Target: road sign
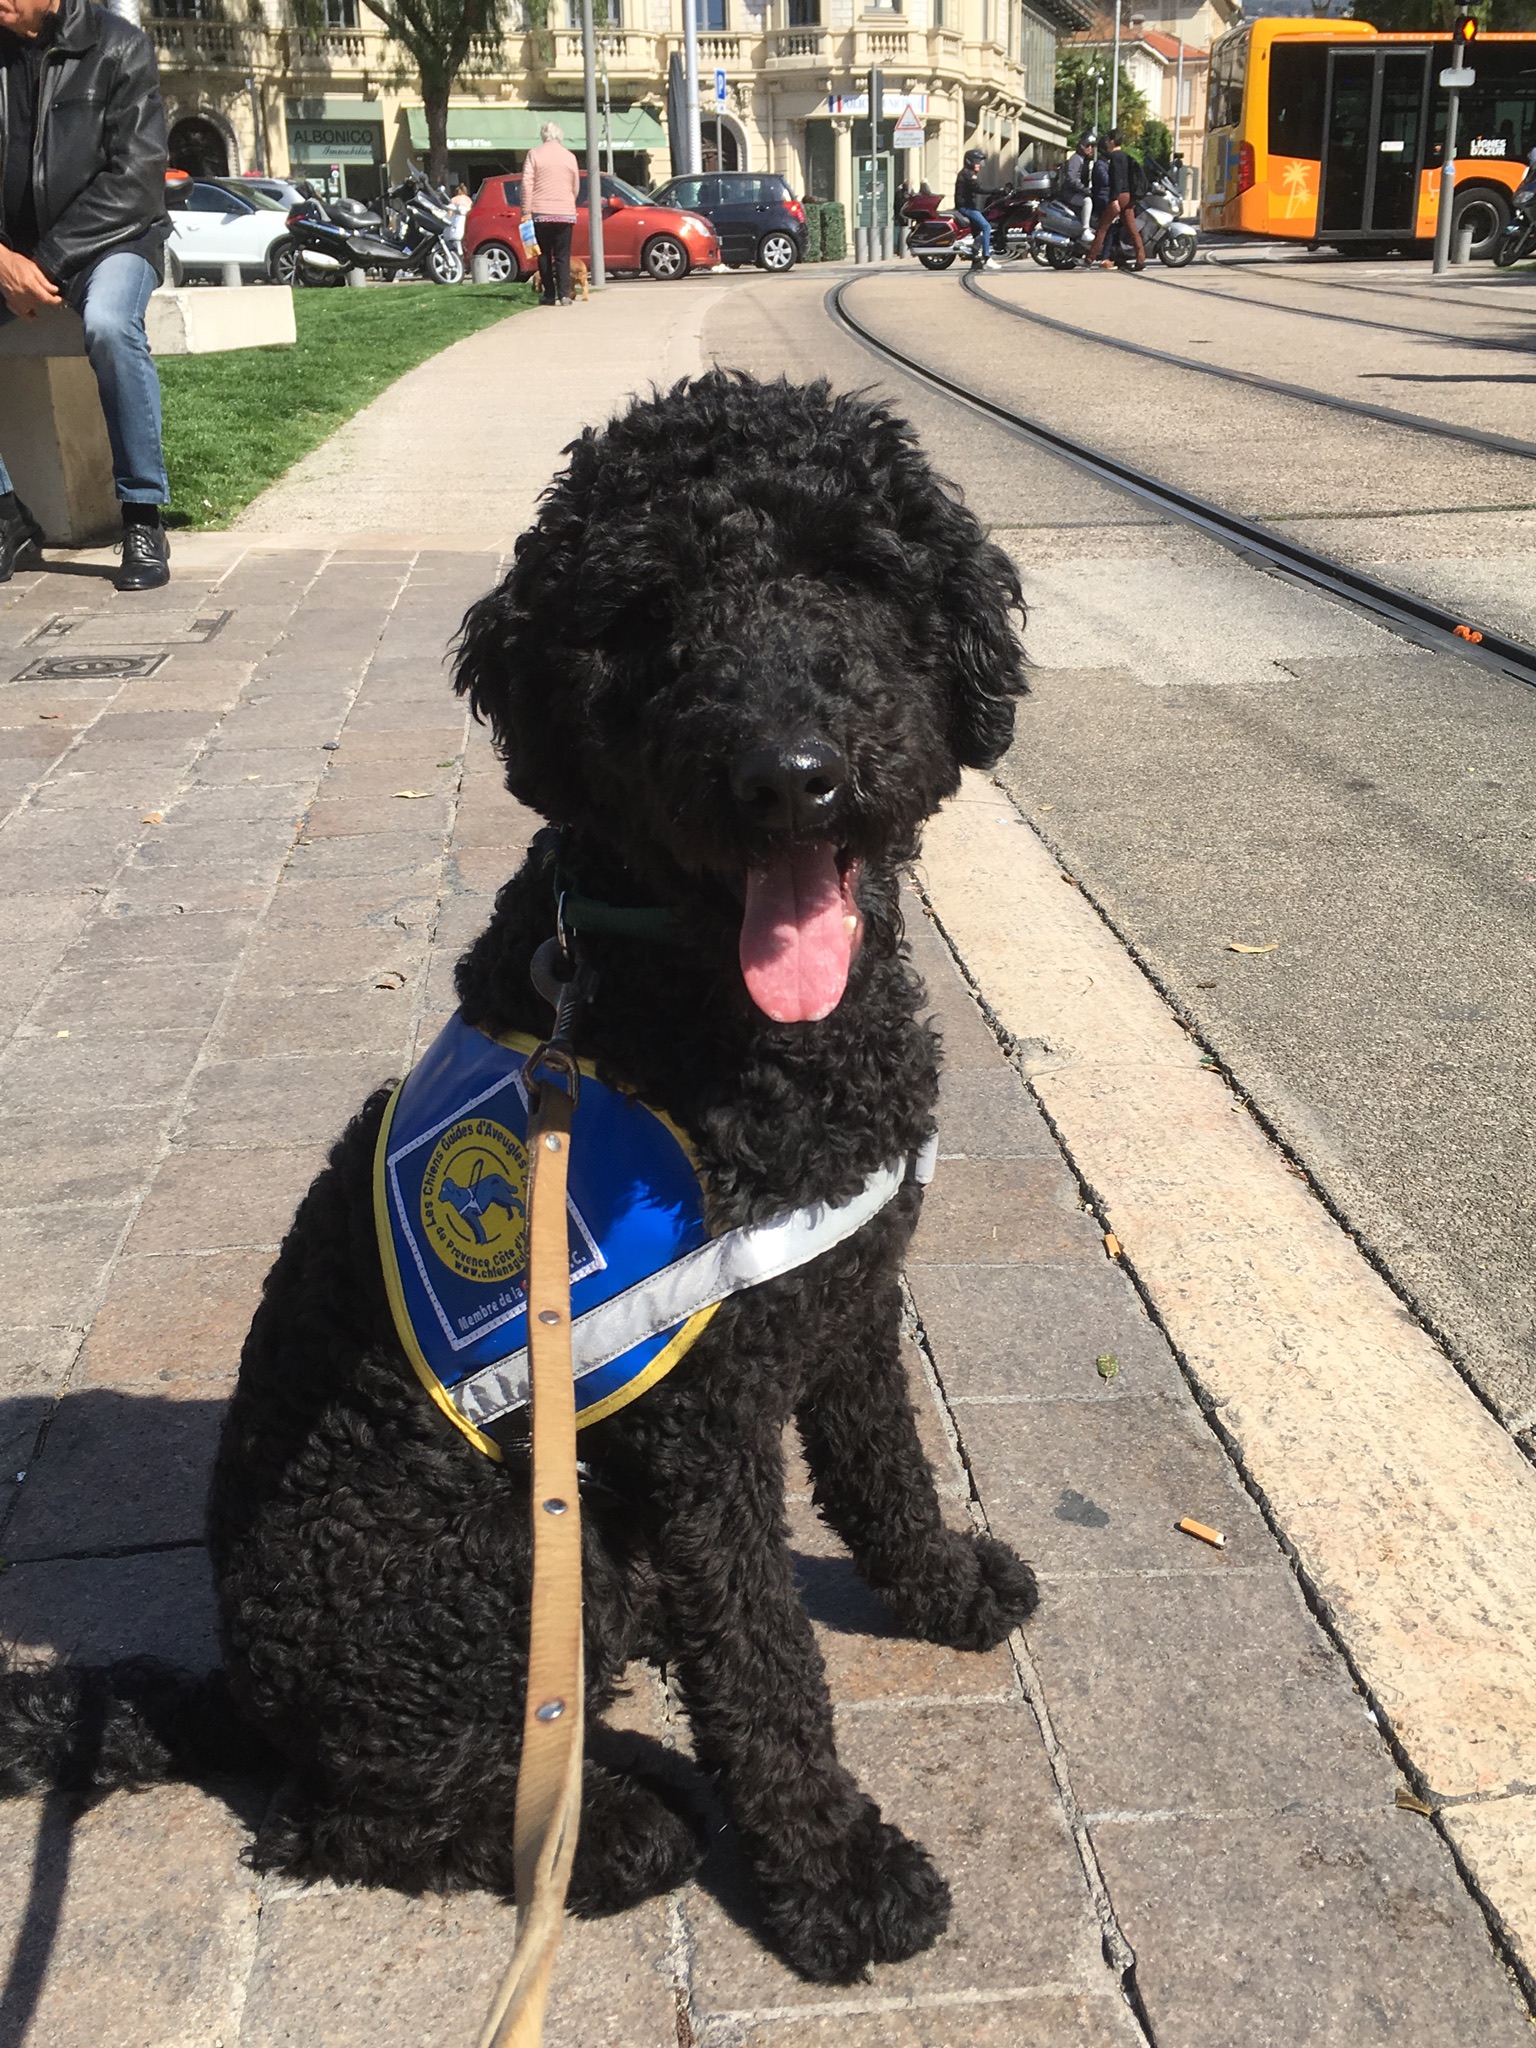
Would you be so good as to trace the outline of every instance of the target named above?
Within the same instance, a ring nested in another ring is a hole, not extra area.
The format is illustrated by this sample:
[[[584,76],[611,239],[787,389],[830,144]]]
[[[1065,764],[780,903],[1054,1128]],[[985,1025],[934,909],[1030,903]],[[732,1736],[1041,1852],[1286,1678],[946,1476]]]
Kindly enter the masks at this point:
[[[1438,81],[1440,88],[1448,90],[1467,90],[1475,83],[1476,73],[1474,69],[1463,67],[1452,67],[1441,70]]]
[[[903,107],[894,129],[893,146],[898,149],[923,148],[926,138],[925,122],[910,104]]]
[[[714,74],[714,95],[716,102],[722,104],[726,101],[728,96],[727,75],[725,69],[717,68]]]

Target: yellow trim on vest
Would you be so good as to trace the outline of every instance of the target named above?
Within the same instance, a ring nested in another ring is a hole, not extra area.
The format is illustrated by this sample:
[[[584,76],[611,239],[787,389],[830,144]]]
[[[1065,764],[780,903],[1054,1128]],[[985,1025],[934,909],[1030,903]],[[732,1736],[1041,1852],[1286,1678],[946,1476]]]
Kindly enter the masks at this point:
[[[722,1304],[716,1301],[687,1320],[672,1339],[639,1375],[605,1399],[578,1413],[577,1420],[578,1430],[613,1414],[643,1394],[664,1377],[691,1347]]]
[[[374,1204],[376,1229],[386,1290],[397,1335],[421,1384],[438,1407],[475,1448],[496,1462],[504,1462],[501,1448],[460,1414],[430,1367],[416,1339],[402,1289],[387,1198],[386,1149],[396,1107],[404,1082],[394,1090],[386,1107],[376,1147],[374,1174]]]

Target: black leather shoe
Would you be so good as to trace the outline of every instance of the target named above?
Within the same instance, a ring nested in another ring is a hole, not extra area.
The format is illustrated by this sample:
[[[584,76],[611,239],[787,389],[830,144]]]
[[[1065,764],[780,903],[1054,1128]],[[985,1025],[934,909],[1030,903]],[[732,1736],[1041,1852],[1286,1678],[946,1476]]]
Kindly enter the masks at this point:
[[[162,527],[134,523],[125,526],[122,543],[122,565],[115,577],[116,588],[122,592],[141,591],[163,586],[170,580],[168,535]]]
[[[44,538],[41,528],[18,498],[19,517],[0,520],[0,584],[11,580],[17,561],[27,555],[28,551],[40,549]]]

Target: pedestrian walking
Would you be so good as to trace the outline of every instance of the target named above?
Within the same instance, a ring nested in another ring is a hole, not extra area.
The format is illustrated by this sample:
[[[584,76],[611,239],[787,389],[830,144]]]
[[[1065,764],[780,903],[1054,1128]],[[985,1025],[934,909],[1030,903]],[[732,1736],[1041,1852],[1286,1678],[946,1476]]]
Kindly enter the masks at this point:
[[[453,217],[448,224],[448,238],[460,255],[464,255],[464,224],[468,217],[471,203],[468,186],[461,183],[453,187],[453,196],[448,203],[448,210]]]
[[[1136,188],[1140,175],[1140,168],[1123,148],[1121,133],[1115,129],[1106,137],[1109,180],[1108,206],[1098,224],[1088,260],[1090,264],[1098,261],[1107,236],[1120,220],[1126,224],[1135,252],[1135,270],[1145,270],[1146,257],[1135,215]],[[1113,268],[1112,260],[1105,258],[1102,268]]]
[[[148,298],[162,278],[169,222],[165,207],[166,129],[153,46],[144,31],[87,0],[0,0],[0,324],[66,304],[83,322],[86,353],[98,384],[124,529],[117,588],[137,592],[168,582],[168,544],[160,512],[169,494],[162,452],[160,386],[144,326]],[[14,491],[0,451],[0,583],[10,579],[17,557],[42,545],[42,532]]]
[[[986,157],[980,149],[972,149],[965,154],[955,190],[955,213],[970,224],[976,234],[980,257],[973,259],[973,268],[1000,269],[991,254],[991,226],[980,207],[982,192],[978,176]]]
[[[552,121],[542,124],[539,144],[526,155],[522,173],[522,213],[534,221],[538,243],[542,303],[547,306],[572,303],[570,268],[571,241],[577,213],[580,172],[577,158],[565,145],[561,125]]]
[[[1092,168],[1091,181],[1092,208],[1091,215],[1091,224],[1096,228],[1102,219],[1109,204],[1110,188],[1110,173],[1107,143],[1101,141],[1097,146]]]

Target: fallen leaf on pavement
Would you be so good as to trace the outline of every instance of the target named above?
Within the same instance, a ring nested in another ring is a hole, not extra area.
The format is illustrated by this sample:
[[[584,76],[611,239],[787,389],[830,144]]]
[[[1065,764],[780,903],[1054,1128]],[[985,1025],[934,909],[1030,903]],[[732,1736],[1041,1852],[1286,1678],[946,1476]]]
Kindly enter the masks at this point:
[[[434,792],[419,790],[405,789],[393,792],[394,798],[409,800],[426,798],[431,796]]]
[[[1228,942],[1227,949],[1239,954],[1260,955],[1272,953],[1278,949],[1278,942],[1271,942],[1263,944],[1253,944],[1238,942]]]
[[[394,992],[405,987],[406,978],[403,973],[397,970],[389,970],[374,983],[376,989]]]
[[[1396,1790],[1395,1803],[1398,1808],[1429,1817],[1433,1815],[1434,1807],[1420,1799],[1405,1787],[1400,1785]]]
[[[1096,1369],[1100,1377],[1106,1380],[1111,1379],[1117,1375],[1119,1370],[1119,1363],[1117,1357],[1110,1353],[1103,1353],[1096,1358]]]
[[[164,822],[163,813],[157,811],[146,814],[142,817],[141,822],[148,825],[158,825]]]

